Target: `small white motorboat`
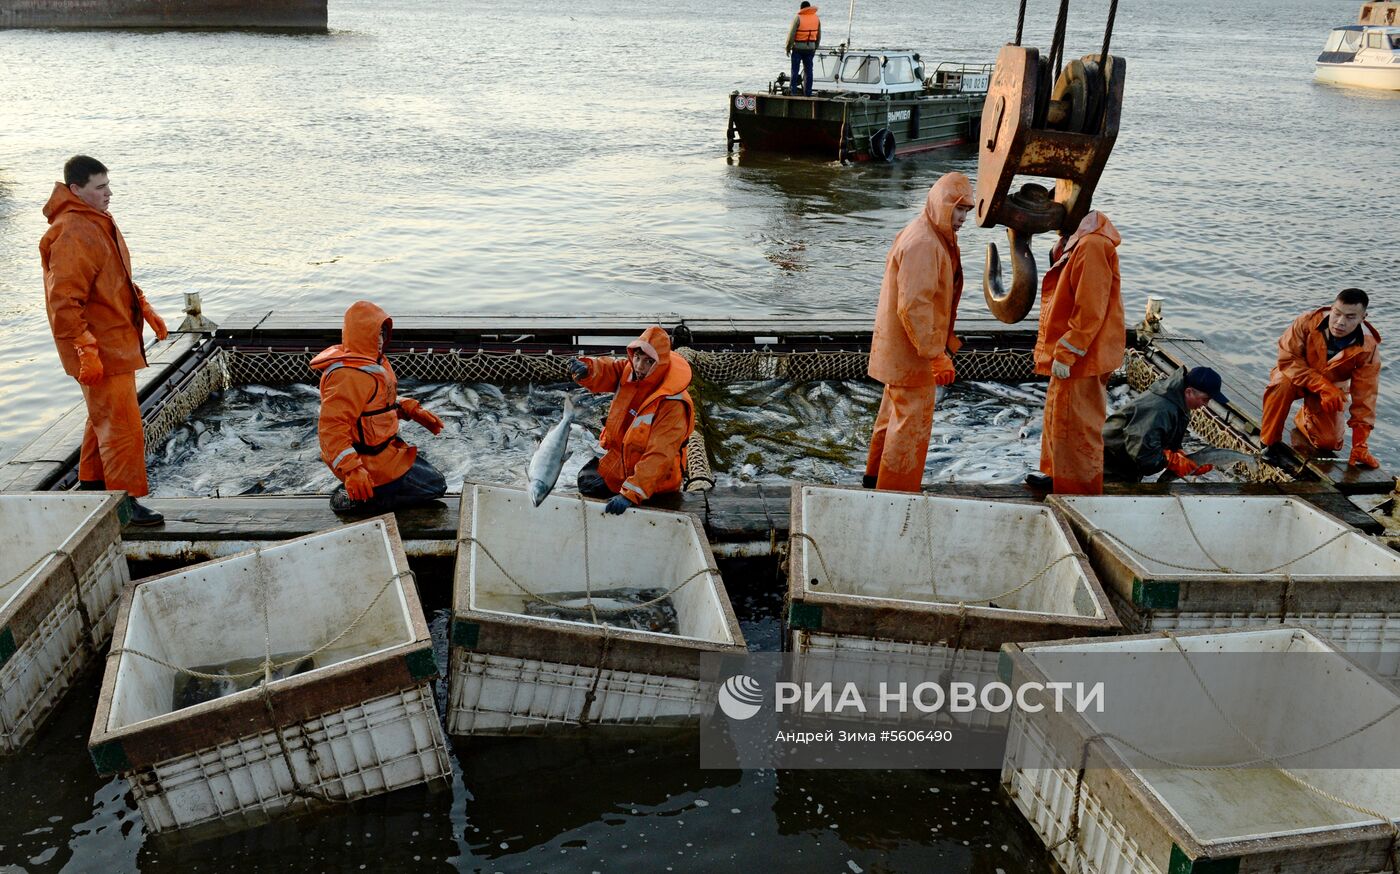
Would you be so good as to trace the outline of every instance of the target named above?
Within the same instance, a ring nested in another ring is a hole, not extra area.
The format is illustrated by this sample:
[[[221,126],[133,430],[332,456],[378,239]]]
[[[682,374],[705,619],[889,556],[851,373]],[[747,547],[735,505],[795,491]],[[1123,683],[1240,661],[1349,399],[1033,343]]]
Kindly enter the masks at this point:
[[[1400,26],[1361,23],[1334,28],[1330,33],[1323,51],[1317,59],[1316,77],[1318,81],[1330,84],[1388,90],[1400,90]],[[1363,12],[1363,20],[1374,17]],[[1396,6],[1388,3],[1373,5]]]

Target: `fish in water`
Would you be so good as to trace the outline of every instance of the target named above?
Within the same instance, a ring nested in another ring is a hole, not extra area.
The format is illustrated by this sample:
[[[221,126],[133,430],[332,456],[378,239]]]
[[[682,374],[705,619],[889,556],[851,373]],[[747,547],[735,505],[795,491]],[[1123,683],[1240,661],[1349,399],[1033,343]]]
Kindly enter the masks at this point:
[[[591,596],[586,592],[567,592],[550,594],[551,603],[528,601],[524,607],[526,615],[593,623],[596,610],[596,624],[672,634],[678,633],[678,621],[675,606],[663,588],[620,588],[593,591]]]
[[[538,507],[554,488],[563,464],[574,414],[574,409],[571,397],[565,396],[562,419],[546,434],[529,463],[527,474],[530,496],[534,506]]]
[[[236,676],[260,669],[264,660],[260,658],[245,658],[218,665],[201,666],[195,669],[205,675],[234,675],[202,677],[177,672],[173,691],[172,710],[181,709],[259,686],[263,683],[264,675]],[[271,672],[271,680],[276,681],[315,669],[314,661],[310,656],[298,658],[296,653],[281,653],[271,656],[273,662],[280,665]]]

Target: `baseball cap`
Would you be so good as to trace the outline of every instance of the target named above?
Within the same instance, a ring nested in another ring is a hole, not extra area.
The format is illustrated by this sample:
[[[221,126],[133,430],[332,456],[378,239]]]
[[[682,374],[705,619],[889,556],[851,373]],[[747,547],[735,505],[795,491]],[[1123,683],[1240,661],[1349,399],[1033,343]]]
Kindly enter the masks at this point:
[[[1219,374],[1212,368],[1201,366],[1190,369],[1185,377],[1185,385],[1207,394],[1210,398],[1223,405],[1230,403],[1221,390],[1222,380]]]

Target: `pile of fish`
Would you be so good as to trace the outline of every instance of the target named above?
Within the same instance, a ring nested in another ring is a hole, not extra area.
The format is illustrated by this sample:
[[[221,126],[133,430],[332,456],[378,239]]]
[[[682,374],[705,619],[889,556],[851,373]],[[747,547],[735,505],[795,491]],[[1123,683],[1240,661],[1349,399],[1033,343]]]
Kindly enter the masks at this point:
[[[525,614],[532,616],[568,620],[636,630],[674,634],[678,633],[678,618],[671,598],[647,604],[665,595],[667,590],[659,588],[616,588],[589,592],[552,593],[548,596],[551,603],[540,601],[530,601],[525,604]]]
[[[248,384],[216,394],[149,454],[152,494],[157,497],[224,496],[258,494],[329,494],[338,482],[320,458],[317,430],[319,395],[316,386],[305,384],[266,386]],[[575,409],[556,492],[576,494],[576,473],[589,459],[602,454],[597,439],[612,396],[593,395],[567,384],[499,387],[488,383],[400,383],[400,396],[415,398],[444,421],[444,429],[437,437],[411,422],[400,423],[402,437],[417,446],[421,455],[444,474],[450,491],[458,491],[464,479],[485,484],[524,486],[529,463],[544,434],[559,421],[565,397],[572,397]]]
[[[713,427],[710,443],[717,483],[804,481],[843,484],[860,483],[882,391],[880,384],[861,380],[825,380],[802,383],[768,380],[735,382],[724,386],[706,409],[707,420]],[[960,382],[938,390],[937,406],[925,471],[925,482],[964,482],[997,483],[1018,481],[1038,464],[1045,383]]]
[[[181,709],[260,686],[266,678],[262,673],[249,674],[263,667],[263,658],[241,658],[223,664],[200,666],[193,669],[199,673],[218,676],[196,676],[192,674],[177,673],[174,681],[172,711]],[[271,671],[271,680],[280,680],[315,669],[314,659],[300,656],[296,652],[273,654],[272,662],[280,666]]]
[[[407,421],[400,431],[446,478],[450,491],[459,491],[463,481],[526,487],[541,498],[554,478],[558,493],[575,494],[578,470],[601,453],[598,438],[612,395],[593,395],[570,384],[498,386],[487,383],[403,384],[400,394],[417,399],[445,422],[438,437]],[[825,380],[797,383],[781,380],[739,381],[706,389],[702,411],[717,484],[805,482],[856,484],[863,473],[870,435],[881,398],[881,385],[863,380]],[[151,453],[152,494],[158,497],[330,493],[337,481],[321,460],[317,434],[318,392],[312,384],[242,385],[215,395]],[[939,390],[924,482],[1012,483],[1038,467],[1045,383],[960,382]],[[1204,480],[1236,481],[1243,455],[1207,449],[1217,469]],[[1109,390],[1110,412],[1133,396],[1125,385]],[[1196,440],[1185,447],[1187,452],[1206,448]],[[547,451],[534,458],[543,441]]]

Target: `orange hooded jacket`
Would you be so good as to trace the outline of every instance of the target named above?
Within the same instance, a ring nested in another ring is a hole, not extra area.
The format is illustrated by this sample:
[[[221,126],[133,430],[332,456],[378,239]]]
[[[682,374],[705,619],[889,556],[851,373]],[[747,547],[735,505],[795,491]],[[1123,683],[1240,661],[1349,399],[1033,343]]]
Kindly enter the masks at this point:
[[[669,337],[661,327],[651,326],[628,349],[640,347],[657,362],[645,378],[634,381],[631,363],[625,358],[598,357],[581,359],[589,366],[588,374],[578,382],[593,393],[615,392],[600,441],[606,452],[597,469],[610,489],[636,504],[662,493],[678,491],[682,486],[685,446],[694,426],[693,403],[688,391],[693,376],[688,362],[672,353]]]
[[[973,206],[972,185],[963,173],[949,172],[931,187],[923,210],[896,237],[887,258],[872,338],[868,375],[886,385],[909,387],[934,385],[937,371],[952,367],[950,356],[961,346],[953,331],[963,285],[960,252],[952,225],[954,206]]]
[[[47,314],[59,356],[66,373],[76,378],[79,373],[78,355],[73,345],[84,332],[90,332],[96,340],[104,374],[109,376],[133,372],[145,367],[142,314],[144,295],[132,279],[130,255],[123,237],[110,214],[93,208],[59,181],[42,211],[51,224],[39,244],[45,286]]]
[[[1277,364],[1271,376],[1271,383],[1277,382],[1280,373],[1296,385],[1307,388],[1313,372],[1334,385],[1343,386],[1349,379],[1351,397],[1348,427],[1374,429],[1376,404],[1381,363],[1378,348],[1381,342],[1380,333],[1368,322],[1363,321],[1363,344],[1348,347],[1328,361],[1325,335],[1321,326],[1330,313],[1330,306],[1299,315],[1279,339]]]
[[[320,387],[322,400],[318,426],[321,457],[342,482],[358,467],[364,467],[376,487],[400,478],[413,465],[417,450],[398,437],[399,422],[416,403],[410,399],[398,401],[396,375],[379,348],[380,330],[393,324],[386,312],[371,302],[357,301],[345,312],[341,343],[323,350],[310,363],[311,368],[322,372]]]
[[[1072,378],[1104,375],[1116,370],[1123,364],[1126,336],[1117,251],[1121,236],[1103,212],[1091,211],[1072,235],[1057,245],[1057,260],[1044,277],[1038,335],[1034,356],[1036,374],[1050,375],[1052,361],[1057,360],[1070,365]]]

